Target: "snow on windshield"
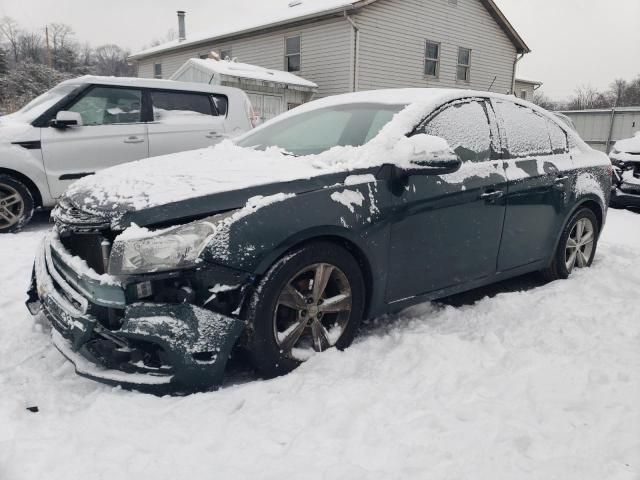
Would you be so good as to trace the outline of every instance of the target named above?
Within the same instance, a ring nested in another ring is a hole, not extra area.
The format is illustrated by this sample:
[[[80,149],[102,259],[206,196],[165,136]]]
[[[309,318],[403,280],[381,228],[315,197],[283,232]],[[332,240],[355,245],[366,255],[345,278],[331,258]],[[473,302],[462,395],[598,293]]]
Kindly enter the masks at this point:
[[[60,85],[52,89],[37,97],[15,113],[16,117],[21,117],[28,121],[35,119],[65,97],[71,93],[81,85],[72,85],[66,84],[64,85]]]

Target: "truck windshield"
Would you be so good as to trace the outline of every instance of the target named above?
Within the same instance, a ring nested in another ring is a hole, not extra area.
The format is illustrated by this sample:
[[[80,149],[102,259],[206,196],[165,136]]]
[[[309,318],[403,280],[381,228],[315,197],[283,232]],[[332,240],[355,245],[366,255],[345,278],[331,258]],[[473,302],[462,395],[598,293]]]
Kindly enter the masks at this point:
[[[390,122],[394,115],[403,109],[406,105],[392,105],[364,103],[340,105],[309,111],[286,117],[281,120],[276,119],[236,140],[239,146],[260,149],[265,149],[269,147],[278,147],[296,156],[301,155],[317,154],[338,146],[361,146],[374,138],[385,125]]]

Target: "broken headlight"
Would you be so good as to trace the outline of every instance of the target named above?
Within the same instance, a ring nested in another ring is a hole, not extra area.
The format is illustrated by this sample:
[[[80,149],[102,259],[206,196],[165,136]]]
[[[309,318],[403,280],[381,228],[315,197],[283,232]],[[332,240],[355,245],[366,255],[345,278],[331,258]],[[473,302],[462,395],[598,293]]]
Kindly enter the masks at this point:
[[[157,231],[150,231],[136,227],[132,227],[116,238],[111,252],[108,271],[112,275],[127,275],[167,271],[190,267],[194,265],[211,238],[216,234],[222,223],[236,212],[231,211],[226,213],[209,217],[205,219],[180,226]]]

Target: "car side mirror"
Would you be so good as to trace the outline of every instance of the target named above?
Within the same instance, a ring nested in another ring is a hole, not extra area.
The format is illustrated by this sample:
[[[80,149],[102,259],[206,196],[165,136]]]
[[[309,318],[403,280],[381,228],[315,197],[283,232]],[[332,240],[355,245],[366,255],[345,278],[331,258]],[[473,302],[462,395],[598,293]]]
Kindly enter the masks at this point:
[[[56,116],[55,120],[51,120],[50,124],[53,128],[62,129],[66,129],[73,126],[82,126],[83,122],[80,113],[76,112],[66,111],[59,111]]]
[[[458,155],[452,152],[452,153],[439,156],[434,155],[424,159],[415,159],[411,161],[409,168],[405,168],[406,172],[411,175],[442,175],[454,173],[460,169],[462,165],[462,161]]]
[[[453,173],[459,170],[462,165],[462,161],[443,138],[425,134],[418,134],[404,138],[396,145],[394,155],[396,166],[400,168],[408,175],[441,175]]]

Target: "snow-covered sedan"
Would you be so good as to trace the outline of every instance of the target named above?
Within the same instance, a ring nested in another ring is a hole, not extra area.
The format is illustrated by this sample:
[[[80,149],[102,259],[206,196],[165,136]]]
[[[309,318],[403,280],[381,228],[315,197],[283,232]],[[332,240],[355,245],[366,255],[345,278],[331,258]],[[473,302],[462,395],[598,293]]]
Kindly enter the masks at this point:
[[[610,156],[614,169],[614,188],[611,199],[611,205],[618,207],[631,207],[640,208],[640,130],[632,138],[624,139],[616,142]]]
[[[549,279],[566,279],[575,268],[590,267],[605,220],[611,187],[611,165],[605,154],[594,151],[552,114],[517,98],[472,91],[428,89],[407,89],[356,93],[318,100],[287,113],[240,137],[212,148],[151,159],[107,170],[73,184],[53,213],[56,224],[37,255],[28,306],[34,315],[42,309],[53,326],[53,342],[83,376],[139,388],[201,388],[219,384],[232,348],[244,348],[261,374],[268,377],[284,374],[318,352],[334,347],[343,349],[353,341],[361,320],[529,272],[540,271]]]
[[[145,158],[214,145],[226,137],[236,136],[252,128],[252,108],[247,95],[239,89],[201,84],[149,79],[84,76],[64,82],[32,101],[16,113],[0,118],[0,233],[16,231],[29,222],[35,208],[51,208],[70,183],[108,167]]]

